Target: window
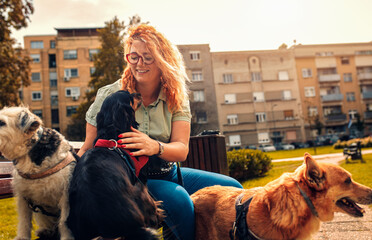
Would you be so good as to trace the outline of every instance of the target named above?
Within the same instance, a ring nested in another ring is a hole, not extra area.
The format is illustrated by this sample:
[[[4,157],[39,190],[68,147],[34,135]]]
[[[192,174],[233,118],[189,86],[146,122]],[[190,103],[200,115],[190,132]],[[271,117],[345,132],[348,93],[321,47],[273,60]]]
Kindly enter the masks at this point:
[[[223,74],[223,83],[233,83],[233,75],[231,74]]]
[[[64,59],[77,59],[77,50],[64,50]]]
[[[70,69],[64,69],[64,81],[69,81],[71,77],[78,77],[78,70],[77,68],[74,68]]]
[[[204,112],[198,112],[196,113],[196,117],[197,123],[207,123],[207,116],[206,112],[202,111]]]
[[[79,97],[80,95],[80,88],[78,87],[69,87],[65,89],[65,96],[68,97]]]
[[[349,63],[349,58],[347,57],[342,57],[341,60],[341,64],[346,65],[350,64]]]
[[[55,49],[56,47],[56,41],[54,40],[50,40],[50,47],[51,49]]]
[[[58,109],[53,109],[51,110],[52,120],[52,124],[58,124],[59,122],[59,113]]]
[[[269,143],[270,141],[269,135],[266,131],[266,133],[258,133],[258,143]]]
[[[259,72],[252,72],[251,75],[251,80],[254,81],[261,81],[261,73]]]
[[[49,60],[49,68],[56,68],[56,55],[54,54],[48,54]]]
[[[42,110],[34,110],[31,112],[40,118],[42,118]]]
[[[225,103],[228,104],[232,104],[236,103],[236,94],[226,94],[224,95],[225,99]]]
[[[192,81],[202,81],[203,79],[202,71],[192,71]]]
[[[51,98],[51,106],[58,106],[58,91],[54,90],[50,92]]]
[[[349,115],[349,119],[356,119],[358,113],[357,110],[349,110],[348,115]]]
[[[313,106],[309,106],[311,107],[308,107],[308,115],[309,117],[316,116],[318,115],[318,111],[317,107]]]
[[[288,80],[289,80],[289,76],[287,71],[279,71],[278,75],[278,79],[283,81]]]
[[[204,92],[203,90],[196,90],[198,91],[193,91],[194,102],[203,102],[205,101]]]
[[[200,60],[200,51],[190,51],[190,59],[194,61],[199,60]]]
[[[283,93],[283,100],[291,100],[292,99],[291,95],[291,91],[289,90],[285,90],[281,93]]]
[[[41,80],[41,76],[40,72],[33,72],[35,73],[31,73],[31,78],[32,82],[40,82]]]
[[[99,49],[89,49],[89,60],[92,61],[94,60],[94,55],[99,53]]]
[[[372,55],[372,50],[364,50],[360,51],[356,51],[355,54],[356,55]]]
[[[43,46],[43,41],[31,41],[31,49],[41,49],[45,48]]]
[[[305,87],[304,89],[305,93],[305,97],[315,97],[315,87]]]
[[[312,70],[309,68],[303,68],[302,71],[302,77],[305,78],[311,78],[312,76]]]
[[[42,95],[41,91],[32,91],[32,95],[31,93],[32,97],[32,101],[38,101],[42,100]]]
[[[238,115],[236,114],[229,114],[231,115],[227,115],[227,124],[230,125],[234,125],[238,124]]]
[[[240,146],[241,144],[241,140],[240,135],[230,135],[229,138],[229,142],[230,146]]]
[[[75,114],[77,111],[78,106],[67,106],[66,109],[66,116],[69,117],[73,114]]]
[[[262,112],[260,113],[256,113],[256,122],[266,122],[266,113]]]
[[[355,100],[355,93],[353,92],[347,92],[346,94],[347,102],[354,102]]]
[[[30,54],[30,56],[32,60],[33,63],[40,63],[40,54]]]
[[[352,74],[350,73],[344,73],[343,76],[344,82],[352,82]]]
[[[90,67],[90,76],[94,76],[93,75],[95,72],[96,68],[94,67]]]
[[[50,87],[57,87],[57,73],[55,72],[49,72]]]
[[[326,56],[332,56],[335,54],[332,52],[316,52],[315,55],[318,56],[323,56],[321,57]]]
[[[265,101],[264,94],[264,92],[254,92],[253,95],[254,102],[261,102]]]
[[[293,120],[294,118],[294,114],[293,110],[285,110],[283,111],[284,115],[284,119],[287,120]]]

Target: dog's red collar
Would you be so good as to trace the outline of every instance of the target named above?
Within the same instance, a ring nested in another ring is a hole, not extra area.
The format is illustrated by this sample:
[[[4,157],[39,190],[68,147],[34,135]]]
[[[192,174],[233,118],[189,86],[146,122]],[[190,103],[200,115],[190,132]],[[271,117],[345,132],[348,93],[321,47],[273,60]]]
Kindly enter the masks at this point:
[[[150,157],[146,156],[139,156],[138,158],[131,156],[130,156],[130,152],[121,145],[118,145],[117,141],[113,139],[108,140],[104,139],[98,139],[94,147],[101,147],[108,148],[111,150],[115,149],[116,148],[120,148],[127,153],[131,158],[135,167],[135,173],[138,178],[139,174],[140,171],[148,161]]]

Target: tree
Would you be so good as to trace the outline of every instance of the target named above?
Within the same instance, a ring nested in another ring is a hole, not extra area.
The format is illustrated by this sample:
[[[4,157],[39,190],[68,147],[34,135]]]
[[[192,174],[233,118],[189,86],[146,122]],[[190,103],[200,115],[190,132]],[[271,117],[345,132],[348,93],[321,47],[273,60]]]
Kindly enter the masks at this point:
[[[23,86],[28,86],[30,83],[29,74],[30,76],[30,65],[29,67],[30,58],[25,55],[24,57],[20,48],[14,48],[13,46],[16,42],[14,38],[11,37],[11,33],[12,29],[18,30],[24,27],[27,27],[27,22],[30,20],[29,17],[34,11],[32,1],[30,0],[0,0],[0,79],[0,108],[7,106],[16,105],[20,104],[19,90]]]
[[[111,21],[105,22],[105,27],[98,30],[100,38],[101,46],[98,53],[94,57],[94,64],[95,70],[88,85],[91,90],[85,94],[84,101],[77,109],[77,113],[72,116],[71,124],[68,125],[67,130],[67,135],[69,140],[83,140],[85,136],[85,114],[89,107],[93,102],[99,88],[106,85],[114,82],[120,78],[126,65],[123,54],[123,39],[129,28],[133,25],[138,25],[141,21],[140,16],[133,16],[129,21],[129,25],[126,25],[115,16]]]

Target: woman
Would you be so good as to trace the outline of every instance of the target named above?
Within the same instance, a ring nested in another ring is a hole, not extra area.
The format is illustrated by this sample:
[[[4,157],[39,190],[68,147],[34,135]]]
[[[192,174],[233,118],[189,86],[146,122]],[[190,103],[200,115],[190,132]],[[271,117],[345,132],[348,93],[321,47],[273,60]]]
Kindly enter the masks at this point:
[[[194,239],[194,219],[193,204],[189,196],[196,191],[207,186],[218,185],[242,187],[239,182],[229,177],[219,174],[188,168],[181,168],[184,186],[178,184],[177,174],[175,162],[181,162],[187,159],[191,116],[189,106],[186,82],[188,78],[186,74],[182,56],[176,47],[171,44],[165,37],[154,28],[144,23],[131,29],[125,42],[125,57],[128,63],[121,80],[100,89],[97,93],[96,99],[86,114],[87,124],[86,128],[87,132],[85,142],[78,154],[80,156],[91,147],[97,134],[95,118],[105,97],[112,93],[121,89],[140,93],[142,98],[141,106],[135,112],[136,120],[139,124],[138,130],[132,128],[132,132],[122,133],[118,142],[127,148],[133,150],[132,157],[141,155],[154,156],[149,160],[148,189],[156,199],[162,201],[162,207],[165,211],[167,225],[179,239]]]

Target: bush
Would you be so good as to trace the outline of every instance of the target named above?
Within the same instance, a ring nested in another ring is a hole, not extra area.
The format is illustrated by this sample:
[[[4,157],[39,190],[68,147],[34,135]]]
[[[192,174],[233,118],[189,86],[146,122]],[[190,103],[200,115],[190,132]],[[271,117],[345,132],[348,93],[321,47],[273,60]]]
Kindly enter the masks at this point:
[[[272,166],[271,161],[272,159],[266,154],[259,150],[241,149],[239,150],[227,151],[227,156],[229,171],[229,175],[239,181],[244,181],[253,178],[262,176],[270,170]]]
[[[363,148],[372,147],[372,138],[370,137],[366,137],[364,138],[359,138],[353,139],[346,141],[341,141],[339,140],[333,145],[334,149],[341,149],[347,147],[348,147],[353,143],[357,142],[361,142],[361,148]]]

